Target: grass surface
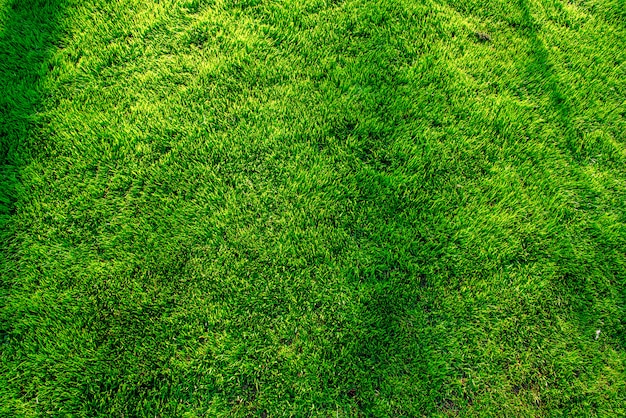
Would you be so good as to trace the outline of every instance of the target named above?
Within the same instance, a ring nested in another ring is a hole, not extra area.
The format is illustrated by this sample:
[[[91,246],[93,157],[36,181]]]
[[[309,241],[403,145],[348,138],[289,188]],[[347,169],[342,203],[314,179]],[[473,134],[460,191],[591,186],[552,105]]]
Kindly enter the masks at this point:
[[[1,165],[0,416],[257,416],[622,416],[626,415],[626,10],[625,0],[414,1],[392,0],[160,0],[0,0],[0,117]]]

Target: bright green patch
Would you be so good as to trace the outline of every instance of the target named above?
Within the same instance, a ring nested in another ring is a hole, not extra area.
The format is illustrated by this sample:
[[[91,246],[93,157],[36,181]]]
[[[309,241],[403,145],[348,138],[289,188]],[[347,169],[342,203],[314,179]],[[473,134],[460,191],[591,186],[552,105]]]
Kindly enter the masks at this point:
[[[623,0],[416,1],[229,0],[146,1],[0,0],[0,213],[2,246],[0,304],[0,414],[8,416],[163,416],[620,416],[626,413],[626,6]]]

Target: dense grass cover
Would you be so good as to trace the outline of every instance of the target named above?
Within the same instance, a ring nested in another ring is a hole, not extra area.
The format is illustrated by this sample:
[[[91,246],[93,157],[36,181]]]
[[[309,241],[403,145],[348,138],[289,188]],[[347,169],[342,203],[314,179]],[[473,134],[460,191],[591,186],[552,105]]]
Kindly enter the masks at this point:
[[[160,0],[0,0],[1,279],[0,302],[0,416],[198,417],[203,416],[625,416],[626,410],[626,13],[625,0],[425,0]]]

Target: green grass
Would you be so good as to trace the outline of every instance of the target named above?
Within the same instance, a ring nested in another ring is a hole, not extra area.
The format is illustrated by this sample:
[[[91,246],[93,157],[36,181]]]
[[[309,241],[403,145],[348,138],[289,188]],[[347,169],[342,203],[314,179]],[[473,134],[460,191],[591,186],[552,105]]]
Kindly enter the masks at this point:
[[[341,416],[625,416],[626,410],[626,5],[625,0],[443,0],[186,0],[0,0],[1,283],[0,296],[0,416],[212,417]]]

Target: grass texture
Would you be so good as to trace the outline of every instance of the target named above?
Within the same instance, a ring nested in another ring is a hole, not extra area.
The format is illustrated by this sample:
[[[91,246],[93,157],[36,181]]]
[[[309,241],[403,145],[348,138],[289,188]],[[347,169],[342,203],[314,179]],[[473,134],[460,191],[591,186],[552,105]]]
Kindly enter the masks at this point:
[[[0,249],[0,416],[217,417],[626,416],[626,5],[625,0],[377,0],[0,0]]]

